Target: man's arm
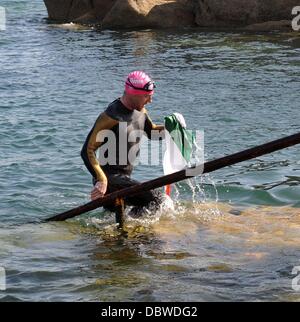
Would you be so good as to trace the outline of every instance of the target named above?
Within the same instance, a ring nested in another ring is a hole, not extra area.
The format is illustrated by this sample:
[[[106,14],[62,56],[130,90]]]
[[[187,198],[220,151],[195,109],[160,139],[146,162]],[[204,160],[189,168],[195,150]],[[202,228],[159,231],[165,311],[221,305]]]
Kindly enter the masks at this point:
[[[102,184],[106,187],[107,185],[107,179],[105,174],[101,168],[96,156],[96,150],[100,147],[103,142],[101,138],[101,130],[108,130],[112,128],[119,123],[118,121],[111,118],[104,112],[100,115],[96,121],[94,126],[90,132],[85,142],[81,151],[81,156],[83,160],[85,165],[93,177],[96,182],[100,182]]]
[[[143,112],[144,112],[146,116],[144,132],[148,135],[146,136],[150,139],[163,139],[164,137],[164,132],[165,128],[164,125],[156,125],[151,119],[146,109],[144,108]],[[156,131],[156,134],[153,138],[153,135],[151,135],[151,131]]]

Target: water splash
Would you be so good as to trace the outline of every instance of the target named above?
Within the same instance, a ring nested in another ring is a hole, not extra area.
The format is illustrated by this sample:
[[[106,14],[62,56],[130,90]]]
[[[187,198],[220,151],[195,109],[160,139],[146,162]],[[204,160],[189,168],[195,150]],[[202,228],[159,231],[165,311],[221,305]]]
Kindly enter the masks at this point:
[[[203,220],[213,220],[221,215],[221,213],[218,208],[218,204],[219,200],[218,191],[215,183],[208,174],[202,176],[190,179],[178,184],[174,185],[173,193],[172,196],[175,204],[175,208],[174,213],[180,214],[184,214],[187,210],[190,211],[192,207],[194,214],[198,216]],[[206,209],[204,213],[202,209],[200,212],[198,205],[199,203],[204,205],[209,204],[211,208]]]

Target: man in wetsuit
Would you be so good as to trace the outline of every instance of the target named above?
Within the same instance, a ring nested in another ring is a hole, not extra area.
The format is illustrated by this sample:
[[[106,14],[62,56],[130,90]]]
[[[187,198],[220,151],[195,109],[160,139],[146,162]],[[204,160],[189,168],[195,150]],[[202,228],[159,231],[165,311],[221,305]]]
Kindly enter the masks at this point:
[[[94,187],[91,193],[91,199],[94,200],[100,198],[109,193],[138,184],[139,182],[131,178],[135,156],[139,154],[139,145],[141,137],[137,136],[135,140],[132,140],[136,133],[144,133],[150,139],[157,139],[157,134],[164,130],[164,126],[155,125],[148,115],[145,105],[152,102],[152,96],[154,92],[155,85],[148,75],[141,71],[136,71],[129,74],[125,83],[125,90],[123,96],[110,104],[104,112],[100,114],[88,136],[81,151],[82,158],[86,166],[93,178]],[[145,208],[151,208],[151,210],[157,210],[162,202],[163,196],[159,190],[144,191],[137,195],[125,198],[125,204],[134,206],[130,214],[136,217],[140,216]],[[109,134],[113,134],[116,140],[112,140],[115,144],[108,144],[109,138]],[[105,205],[105,208],[115,212],[115,205]],[[100,155],[98,159],[96,156],[96,151],[99,149]],[[107,146],[106,150],[100,151]]]

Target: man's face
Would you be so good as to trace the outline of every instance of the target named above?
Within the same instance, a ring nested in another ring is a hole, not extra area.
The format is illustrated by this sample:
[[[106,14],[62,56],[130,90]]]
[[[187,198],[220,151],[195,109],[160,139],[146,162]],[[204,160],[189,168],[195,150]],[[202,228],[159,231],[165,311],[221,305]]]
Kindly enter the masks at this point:
[[[133,98],[134,108],[139,111],[141,111],[144,107],[144,106],[152,102],[152,96],[154,95],[145,94],[143,95],[135,95]]]

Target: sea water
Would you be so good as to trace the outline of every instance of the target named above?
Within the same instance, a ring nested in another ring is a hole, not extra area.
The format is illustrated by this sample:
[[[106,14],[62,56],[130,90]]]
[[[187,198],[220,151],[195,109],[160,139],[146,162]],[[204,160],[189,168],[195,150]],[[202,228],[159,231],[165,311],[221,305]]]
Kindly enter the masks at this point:
[[[46,20],[47,13],[42,0],[1,1],[0,5],[6,9],[6,29],[0,31],[0,201],[0,266],[6,282],[0,291],[0,300],[37,301],[169,301],[300,300],[300,294],[292,287],[293,269],[300,262],[300,179],[299,146],[223,169],[190,183],[181,183],[172,190],[177,207],[175,211],[163,211],[156,216],[140,220],[128,219],[126,223],[127,237],[117,232],[113,215],[100,209],[65,223],[40,223],[42,219],[88,202],[91,188],[91,178],[80,157],[80,150],[89,131],[97,117],[109,103],[122,94],[125,75],[136,69],[144,69],[156,80],[157,88],[153,102],[148,109],[153,120],[159,124],[165,116],[175,112],[183,113],[189,128],[205,132],[205,159],[210,160],[298,132],[300,128],[299,96],[300,52],[299,33],[249,33],[200,31],[195,29],[179,31],[171,30],[103,31],[71,24],[57,25]],[[132,175],[138,180],[145,181],[162,175],[162,165],[139,164]]]

